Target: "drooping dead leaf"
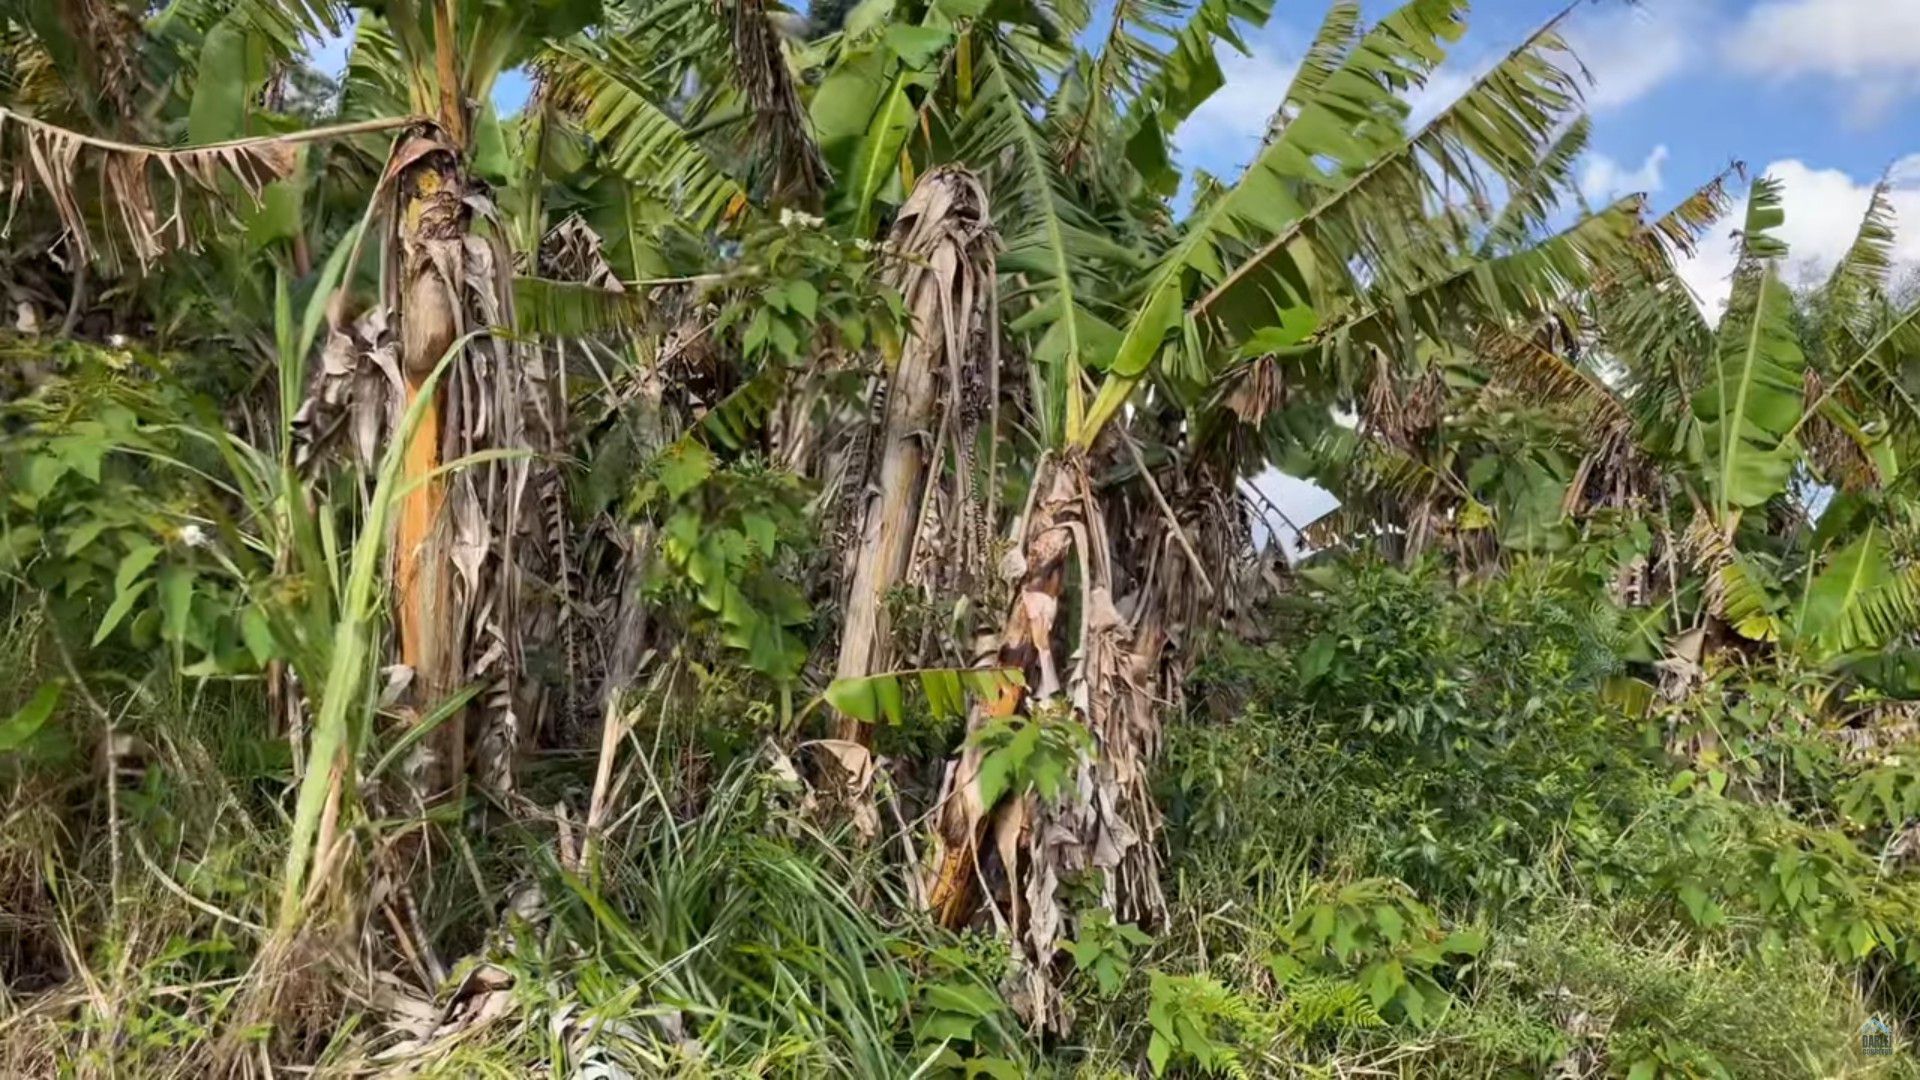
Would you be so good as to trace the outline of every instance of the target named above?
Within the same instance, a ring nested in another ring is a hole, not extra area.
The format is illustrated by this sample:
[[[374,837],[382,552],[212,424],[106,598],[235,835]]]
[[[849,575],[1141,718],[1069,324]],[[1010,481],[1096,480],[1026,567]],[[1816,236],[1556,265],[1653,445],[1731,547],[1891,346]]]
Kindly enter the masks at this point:
[[[866,431],[854,465],[860,472],[850,492],[860,505],[848,518],[859,523],[844,534],[847,563],[843,627],[835,671],[837,678],[859,678],[894,668],[899,653],[886,598],[903,585],[939,604],[964,593],[987,569],[987,539],[981,500],[973,488],[973,455],[980,425],[990,412],[992,372],[997,368],[996,239],[983,185],[966,169],[948,165],[923,175],[896,217],[888,245],[898,256],[888,267],[888,278],[902,292],[910,318],[910,334],[891,370],[874,382],[876,430]],[[914,661],[938,662],[931,634],[905,646]],[[837,734],[850,742],[870,739],[867,725],[846,718]]]
[[[0,155],[13,146],[7,181],[16,200],[32,182],[45,192],[64,231],[64,239],[80,260],[89,261],[101,254],[89,224],[88,201],[81,189],[86,177],[97,177],[101,220],[114,219],[142,269],[167,251],[192,247],[198,240],[187,227],[187,200],[190,195],[206,196],[218,204],[225,196],[222,186],[230,182],[246,198],[257,203],[266,184],[293,175],[302,144],[403,127],[412,122],[409,118],[392,118],[323,127],[301,132],[172,149],[124,143],[76,132],[0,107]]]

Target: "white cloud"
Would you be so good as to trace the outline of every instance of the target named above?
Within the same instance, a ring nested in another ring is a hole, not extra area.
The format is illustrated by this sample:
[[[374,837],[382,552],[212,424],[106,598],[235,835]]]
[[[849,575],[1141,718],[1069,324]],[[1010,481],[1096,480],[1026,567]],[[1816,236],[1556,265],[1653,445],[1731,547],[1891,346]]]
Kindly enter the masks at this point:
[[[1824,277],[1852,245],[1876,181],[1857,181],[1839,169],[1816,169],[1795,158],[1772,163],[1765,172],[1781,181],[1785,220],[1775,233],[1789,245],[1788,280],[1794,284],[1815,283]],[[1681,275],[1696,292],[1710,320],[1717,320],[1730,291],[1729,279],[1738,257],[1734,234],[1743,220],[1745,208],[1743,197],[1701,242],[1697,256],[1680,267]],[[1920,266],[1920,155],[1913,155],[1895,166],[1895,178],[1905,175],[1912,182],[1900,181],[1889,195],[1896,217],[1894,257],[1897,266]]]
[[[1920,190],[1920,153],[1914,153],[1900,159],[1891,166],[1888,176],[1893,187],[1904,189],[1911,188]]]
[[[1665,0],[1657,5],[1614,4],[1581,10],[1567,23],[1564,37],[1595,82],[1583,89],[1588,110],[1600,114],[1628,104],[1646,95],[1682,69],[1688,58],[1688,44],[1703,32],[1706,15],[1705,0]],[[1487,50],[1470,55],[1453,53],[1421,88],[1408,95],[1414,126],[1423,123],[1470,89],[1473,83],[1507,56],[1502,42],[1469,32],[1469,47]]]
[[[1568,23],[1567,39],[1596,81],[1586,94],[1589,110],[1601,113],[1639,99],[1685,67],[1690,42],[1700,40],[1711,0],[1662,0],[1658,5],[1614,4],[1579,13]],[[1277,26],[1252,43],[1249,55],[1227,47],[1219,51],[1224,85],[1186,120],[1175,139],[1187,160],[1216,168],[1229,168],[1251,159],[1297,70],[1304,42]],[[1466,52],[1453,52],[1422,86],[1408,93],[1409,127],[1418,128],[1453,102],[1506,55],[1499,42],[1469,37]]]
[[[1410,129],[1418,129],[1470,90],[1501,58],[1499,54],[1485,53],[1467,59],[1456,53],[1431,73],[1424,84],[1408,92],[1405,99],[1410,109],[1408,124]]]
[[[1299,53],[1270,42],[1252,43],[1250,55],[1223,47],[1219,57],[1225,83],[1185,120],[1175,135],[1184,158],[1217,170],[1244,163],[1252,158],[1266,132],[1269,121],[1282,102],[1299,66]]]
[[[1669,156],[1669,148],[1663,143],[1653,148],[1637,168],[1628,169],[1607,155],[1595,152],[1589,156],[1580,174],[1580,188],[1587,200],[1596,206],[1609,204],[1622,197],[1632,194],[1652,194],[1660,191],[1663,186],[1662,169]]]
[[[1689,58],[1689,45],[1705,34],[1706,11],[1697,0],[1670,0],[1656,5],[1617,4],[1591,10],[1597,13],[1578,15],[1569,23],[1565,38],[1596,80],[1586,96],[1591,111],[1602,112],[1624,106],[1645,96],[1683,68]]]
[[[1728,58],[1737,69],[1778,79],[1813,76],[1835,80],[1851,97],[1852,123],[1874,124],[1896,109],[1903,99],[1920,94],[1920,4],[1909,0],[1768,0],[1752,9],[1727,41]]]

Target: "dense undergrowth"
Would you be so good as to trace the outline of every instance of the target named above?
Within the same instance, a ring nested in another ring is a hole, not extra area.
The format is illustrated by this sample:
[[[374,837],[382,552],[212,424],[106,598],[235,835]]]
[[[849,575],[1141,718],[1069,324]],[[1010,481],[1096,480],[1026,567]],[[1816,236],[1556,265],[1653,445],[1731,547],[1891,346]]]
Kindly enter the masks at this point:
[[[1899,760],[1813,726],[1788,676],[1730,669],[1682,704],[1650,708],[1632,693],[1611,619],[1556,582],[1571,562],[1533,562],[1494,582],[1465,584],[1364,560],[1309,569],[1265,619],[1266,643],[1212,642],[1162,757],[1168,915],[1162,926],[1119,925],[1088,910],[1061,956],[1076,1021],[1065,1039],[1027,1035],[1007,998],[1009,952],[989,928],[954,936],[930,925],[902,890],[896,821],[870,846],[833,823],[772,739],[773,710],[718,686],[691,718],[649,709],[631,731],[624,805],[587,858],[578,821],[535,811],[486,833],[449,829],[409,909],[437,956],[469,958],[442,973],[430,957],[388,955],[399,933],[329,943],[293,971],[274,1024],[247,1029],[238,1011],[274,909],[290,809],[289,759],[249,682],[92,679],[4,753],[1,1071],[8,1075],[193,1075],[248,1042],[305,1058],[330,1075],[529,1076],[1281,1075],[1759,1077],[1914,1074],[1911,1057],[1864,1058],[1857,1034],[1871,1015],[1892,1022],[1900,1046],[1920,1012],[1920,876],[1866,791]],[[62,668],[55,625],[13,593],[5,644],[8,711]],[[594,779],[591,755],[551,755],[528,772],[527,797],[534,807],[582,806]],[[107,789],[93,751],[110,723],[117,783]]]

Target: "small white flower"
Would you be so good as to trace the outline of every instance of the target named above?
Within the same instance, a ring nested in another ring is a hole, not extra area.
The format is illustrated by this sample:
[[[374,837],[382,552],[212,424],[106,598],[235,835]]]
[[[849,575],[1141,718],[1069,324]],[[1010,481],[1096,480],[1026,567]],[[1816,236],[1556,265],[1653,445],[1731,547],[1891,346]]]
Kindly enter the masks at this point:
[[[779,217],[779,224],[785,228],[797,228],[817,229],[824,225],[824,218],[788,207],[782,207]]]
[[[124,334],[114,333],[108,339],[108,344],[115,349],[122,349],[126,347],[128,343],[128,339]]]
[[[204,546],[208,543],[210,538],[204,529],[196,523],[189,523],[181,528],[178,535],[179,542],[190,548],[196,548]]]
[[[862,252],[871,252],[875,246],[872,241],[862,238],[856,238],[853,243],[857,249]]]

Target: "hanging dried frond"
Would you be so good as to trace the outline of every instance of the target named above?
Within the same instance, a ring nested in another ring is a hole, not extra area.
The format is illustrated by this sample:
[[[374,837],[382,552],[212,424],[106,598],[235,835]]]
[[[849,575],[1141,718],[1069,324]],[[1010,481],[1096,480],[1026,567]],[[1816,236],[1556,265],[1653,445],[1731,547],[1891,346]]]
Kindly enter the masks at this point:
[[[548,688],[529,678],[529,651],[561,645],[560,705],[566,707],[571,617],[565,487],[559,461],[565,447],[563,386],[544,351],[531,344],[488,334],[470,344],[448,378],[441,458],[449,462],[495,450],[528,452],[530,456],[490,461],[457,471],[449,479],[442,528],[452,529],[450,552],[457,572],[451,592],[456,640],[463,640],[461,682],[485,684],[475,763],[482,782],[498,791],[512,790],[515,758],[547,709]],[[434,264],[453,267],[465,290],[467,325],[511,328],[513,321],[508,255],[498,241],[470,234],[461,238],[459,249],[427,247]],[[482,216],[492,215],[492,206],[472,193],[464,200]]]
[[[102,140],[0,108],[0,155],[6,156],[5,183],[10,205],[9,224],[22,196],[36,185],[44,191],[76,256],[84,261],[101,257],[95,222],[116,222],[142,269],[169,250],[192,250],[201,239],[188,224],[188,196],[197,191],[219,202],[228,183],[256,202],[267,184],[294,174],[299,145],[355,134],[395,129],[412,122],[404,118],[375,120],[279,135],[172,149]],[[97,178],[98,190],[90,193],[83,189],[89,175]],[[114,230],[108,225],[106,240],[111,245]]]
[[[296,464],[309,475],[343,438],[354,460],[367,470],[375,467],[387,437],[399,424],[405,392],[397,344],[390,329],[391,314],[385,306],[377,306],[356,317],[342,311],[330,310],[327,336],[307,395],[293,418]]]
[[[837,678],[872,675],[891,667],[893,646],[886,596],[908,581],[933,594],[964,587],[970,575],[986,568],[986,538],[973,487],[973,450],[987,407],[989,373],[997,366],[996,247],[985,191],[972,172],[947,166],[925,174],[898,213],[889,248],[899,254],[890,275],[906,300],[912,331],[885,383],[885,406],[874,454],[847,590]],[[865,726],[849,719],[840,737],[853,741],[869,737]],[[951,473],[940,464],[951,447],[955,459]]]
[[[604,240],[577,212],[554,225],[541,240],[535,268],[541,277],[617,293],[626,292],[625,285],[603,254]]]
[[[1018,524],[1020,542],[1000,569],[1013,585],[1015,597],[999,637],[994,659],[997,666],[1019,668],[1026,680],[983,708],[977,704],[969,711],[969,734],[996,718],[1017,715],[1029,701],[1049,702],[1063,691],[1062,665],[1055,653],[1055,631],[1069,560],[1085,539],[1085,464],[1078,456],[1047,460],[1035,477],[1033,502]],[[964,923],[974,913],[974,882],[989,871],[980,865],[990,810],[997,814],[993,829],[998,863],[992,875],[1008,889],[1015,926],[1022,924],[1019,850],[1031,812],[1031,796],[1008,799],[989,807],[979,785],[984,750],[971,738],[947,768],[934,834],[926,894],[929,905],[950,927]],[[1042,955],[1051,958],[1054,942],[1047,941]],[[1041,894],[1051,897],[1051,887],[1042,880]]]
[[[1876,487],[1881,483],[1880,469],[1866,449],[1871,440],[1856,418],[1857,414],[1846,399],[1852,396],[1844,386],[1836,393],[1829,390],[1821,373],[1811,365],[1805,370],[1803,399],[1806,411],[1798,437],[1822,478],[1843,491],[1861,491]]]
[[[770,200],[776,203],[796,203],[816,208],[830,179],[825,162],[812,137],[808,115],[799,98],[780,38],[771,22],[763,0],[733,0],[731,38],[735,69],[753,119],[757,158],[766,163]]]
[[[362,462],[397,434],[394,422],[434,368],[455,349],[437,399],[409,446],[409,476],[419,479],[402,501],[394,544],[396,619],[415,710],[422,714],[466,685],[480,686],[472,754],[481,782],[499,791],[512,790],[515,756],[548,709],[549,687],[531,672],[554,671],[564,707],[580,652],[572,620],[574,587],[565,487],[560,469],[566,447],[564,386],[557,355],[511,331],[516,324],[511,261],[493,205],[465,174],[458,153],[425,126],[396,146],[378,196],[386,221],[386,294],[379,305],[352,321],[335,313],[310,394],[296,421],[302,440],[299,457],[310,469],[329,441],[347,432]],[[421,776],[421,796],[441,792],[468,757],[463,723],[453,722],[433,749],[437,768]],[[545,649],[556,653],[548,663],[529,659]]]
[[[1170,561],[1123,604],[1114,600],[1118,582],[1105,517],[1096,501],[1084,457],[1077,455],[1043,461],[1021,528],[1021,542],[1002,567],[1016,594],[997,644],[994,664],[1022,669],[1026,683],[969,712],[969,734],[1022,711],[1037,719],[1062,710],[1093,737],[1056,800],[1030,792],[1004,795],[990,805],[980,782],[986,751],[971,737],[946,771],[925,887],[929,905],[947,925],[960,925],[975,914],[975,883],[986,882],[990,910],[1019,946],[1014,1004],[1035,1024],[1063,1031],[1071,1021],[1054,981],[1054,956],[1070,928],[1061,893],[1065,883],[1097,870],[1106,905],[1122,917],[1151,922],[1161,914],[1157,858],[1158,813],[1148,786],[1148,771],[1159,749],[1166,652],[1193,600],[1184,552],[1177,571]],[[1077,625],[1079,640],[1068,663],[1059,658],[1060,632]],[[1070,593],[1081,607],[1071,620],[1062,619],[1061,600]],[[1066,589],[1071,565],[1079,568],[1078,588]]]
[[[1650,493],[1658,489],[1660,478],[1655,464],[1643,453],[1634,436],[1630,422],[1623,416],[1600,419],[1596,439],[1576,470],[1573,480],[1569,483],[1563,509],[1566,515],[1578,517],[1603,509],[1617,510],[1642,505]]]
[[[1373,372],[1364,391],[1360,412],[1362,430],[1375,435],[1397,449],[1409,451],[1424,440],[1440,420],[1446,401],[1444,377],[1438,365],[1429,365],[1426,370],[1402,375],[1397,372],[1386,354],[1376,352]]]
[[[1750,641],[1778,641],[1783,630],[1775,581],[1755,562],[1736,548],[1718,521],[1704,507],[1700,507],[1679,540],[1679,555],[1703,581],[1702,613],[1723,621],[1737,633]]]
[[[1602,422],[1610,425],[1628,420],[1624,407],[1606,385],[1559,350],[1543,343],[1541,334],[1523,334],[1490,325],[1482,329],[1477,350],[1495,378],[1524,394],[1539,400],[1572,402],[1590,411]]]
[[[1223,389],[1222,404],[1239,418],[1240,422],[1256,428],[1265,422],[1266,418],[1287,405],[1287,385],[1281,370],[1281,360],[1267,354],[1235,369],[1229,376]]]

